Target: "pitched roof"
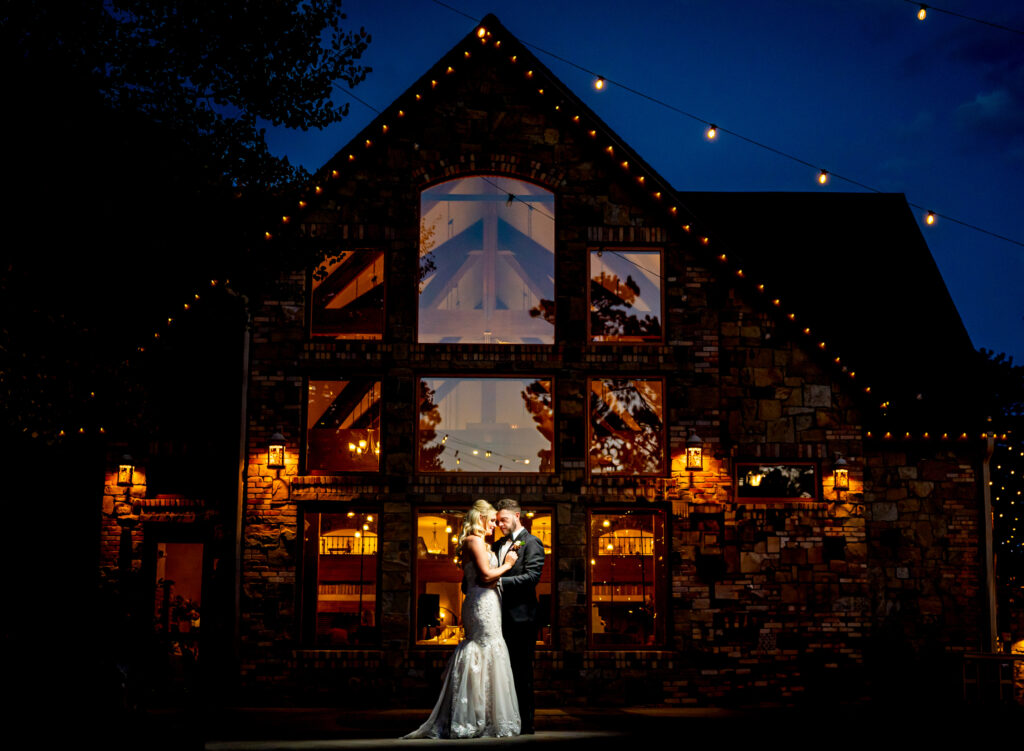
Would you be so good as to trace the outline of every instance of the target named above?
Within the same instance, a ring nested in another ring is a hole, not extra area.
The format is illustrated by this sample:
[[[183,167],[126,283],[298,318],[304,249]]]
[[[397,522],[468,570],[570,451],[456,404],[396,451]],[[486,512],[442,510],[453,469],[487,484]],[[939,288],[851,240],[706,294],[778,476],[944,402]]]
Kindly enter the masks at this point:
[[[717,245],[727,247],[748,278],[764,283],[768,296],[786,301],[784,315],[794,309],[799,327],[809,326],[814,347],[821,340],[857,373],[857,383],[870,384],[877,401],[891,400],[891,417],[934,429],[972,417],[975,349],[903,194],[833,193],[715,193],[680,192],[680,199],[709,229]]]

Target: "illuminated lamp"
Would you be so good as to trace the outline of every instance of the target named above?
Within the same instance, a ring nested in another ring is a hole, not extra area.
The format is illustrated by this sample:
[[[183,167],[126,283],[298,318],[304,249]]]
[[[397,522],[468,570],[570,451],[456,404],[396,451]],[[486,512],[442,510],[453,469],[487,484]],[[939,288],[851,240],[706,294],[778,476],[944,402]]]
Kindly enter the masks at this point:
[[[282,469],[285,465],[285,456],[286,438],[279,432],[275,432],[271,437],[268,443],[268,458],[267,465],[269,469]]]
[[[826,185],[829,179],[829,174],[827,170],[822,169],[819,173],[817,179],[820,185]]]
[[[927,15],[927,5],[922,4],[919,9],[917,13],[917,18],[922,21],[926,19]]]
[[[485,27],[482,26],[478,28],[477,32],[477,36],[480,38],[486,37],[487,31]]]
[[[714,124],[709,124],[709,125],[705,133],[707,140],[714,140],[717,136],[717,126]]]
[[[849,470],[847,461],[840,455],[834,463],[834,489],[837,491],[849,491]]]
[[[928,225],[933,225],[937,219],[936,214],[932,211],[927,211],[925,218],[925,223]]]
[[[694,431],[687,440],[686,449],[686,471],[702,471],[703,467],[703,441]]]
[[[135,467],[133,458],[128,454],[124,454],[121,459],[118,466],[118,474],[117,485],[124,487],[129,487],[133,485],[133,478]]]
[[[596,91],[600,91],[605,88],[606,82],[604,78],[600,76],[595,78],[593,85]]]

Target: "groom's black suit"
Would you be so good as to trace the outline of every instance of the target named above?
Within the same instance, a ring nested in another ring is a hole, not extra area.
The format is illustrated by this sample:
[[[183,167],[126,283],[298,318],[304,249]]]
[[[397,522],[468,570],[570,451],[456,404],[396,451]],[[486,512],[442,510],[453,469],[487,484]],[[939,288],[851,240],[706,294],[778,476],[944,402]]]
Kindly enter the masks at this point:
[[[502,630],[509,651],[511,666],[514,677],[523,733],[532,733],[534,729],[534,694],[533,665],[537,634],[537,606],[536,586],[541,576],[545,556],[543,543],[523,528],[516,540],[523,543],[517,551],[518,559],[509,571],[501,578],[502,592]],[[493,549],[497,557],[500,553],[505,537],[493,543]],[[499,559],[499,565],[505,561]]]

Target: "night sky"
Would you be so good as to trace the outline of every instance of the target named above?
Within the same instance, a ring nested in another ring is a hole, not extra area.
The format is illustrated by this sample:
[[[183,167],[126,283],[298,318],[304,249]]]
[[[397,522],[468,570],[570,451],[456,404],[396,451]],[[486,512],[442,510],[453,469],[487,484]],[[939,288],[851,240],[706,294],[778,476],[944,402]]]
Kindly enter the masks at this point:
[[[931,10],[924,22],[916,19],[917,6],[898,0],[805,0],[748,2],[739,0],[523,1],[504,4],[471,0],[452,0],[450,5],[478,20],[491,11],[547,66],[678,190],[689,191],[863,191],[836,176],[843,176],[884,192],[905,193],[914,211],[975,346],[1010,353],[1018,364],[1024,361],[1024,247],[961,226],[941,217],[933,227],[923,224],[924,208],[1024,243],[1024,36]],[[382,111],[475,26],[472,20],[430,0],[346,0],[350,26],[365,26],[374,38],[363,60],[374,70],[353,93]],[[376,116],[375,112],[339,90],[338,101],[351,101],[350,118],[322,132],[269,131],[270,149],[315,172]],[[704,139],[704,125],[611,84],[595,92],[592,76],[539,51],[538,47],[668,104],[829,171],[834,176],[824,188],[816,182],[817,171],[723,133],[713,143]],[[942,0],[939,7],[1017,29],[1024,29],[1024,4],[1007,0]]]

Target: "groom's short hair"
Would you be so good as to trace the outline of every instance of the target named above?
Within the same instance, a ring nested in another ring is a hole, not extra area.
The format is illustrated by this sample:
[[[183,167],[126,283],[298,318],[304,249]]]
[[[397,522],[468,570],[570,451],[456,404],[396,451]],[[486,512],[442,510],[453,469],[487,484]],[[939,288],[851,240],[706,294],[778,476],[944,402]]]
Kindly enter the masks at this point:
[[[495,505],[496,512],[505,511],[509,511],[515,513],[521,513],[521,507],[517,500],[510,498],[505,498],[498,501]]]

